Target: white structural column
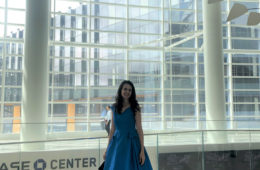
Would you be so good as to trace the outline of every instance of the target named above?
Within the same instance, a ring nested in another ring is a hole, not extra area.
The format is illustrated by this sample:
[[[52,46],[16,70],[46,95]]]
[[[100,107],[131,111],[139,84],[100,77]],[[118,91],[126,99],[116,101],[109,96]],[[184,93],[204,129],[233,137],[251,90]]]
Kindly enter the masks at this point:
[[[224,74],[224,62],[223,58],[222,35],[222,31],[221,8],[221,2],[217,2],[212,4],[208,4],[208,0],[203,0],[203,23],[204,57],[204,61],[205,83],[205,93],[206,111],[207,129],[210,130],[222,130],[226,128],[225,121],[224,123],[225,117],[225,105]]]
[[[26,19],[25,42],[25,53],[23,69],[24,69],[23,75],[22,104],[22,116],[21,141],[26,141],[43,140],[46,138],[47,126],[48,104],[48,37],[48,28],[49,6],[49,0],[26,0]],[[44,143],[37,143],[33,144],[22,144],[22,150],[33,150],[44,149]]]

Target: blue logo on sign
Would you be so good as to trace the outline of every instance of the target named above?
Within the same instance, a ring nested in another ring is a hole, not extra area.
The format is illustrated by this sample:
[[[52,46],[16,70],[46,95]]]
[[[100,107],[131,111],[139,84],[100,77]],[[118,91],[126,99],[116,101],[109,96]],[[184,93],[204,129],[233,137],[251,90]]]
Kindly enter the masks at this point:
[[[38,159],[38,160],[34,162],[34,170],[45,170],[46,166],[46,162],[42,159]]]

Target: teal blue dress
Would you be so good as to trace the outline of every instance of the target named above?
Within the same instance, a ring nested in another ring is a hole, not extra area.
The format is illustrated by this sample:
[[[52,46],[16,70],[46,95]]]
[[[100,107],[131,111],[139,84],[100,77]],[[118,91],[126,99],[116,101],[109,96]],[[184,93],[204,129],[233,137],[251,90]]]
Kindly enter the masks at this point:
[[[139,137],[137,131],[135,127],[135,120],[133,112],[131,108],[127,108],[124,112],[120,114],[116,113],[114,107],[112,107],[113,115],[113,119],[115,127],[115,131],[111,141],[108,146],[107,150],[105,163],[104,170],[152,170],[151,162],[150,161],[147,153],[145,149],[145,162],[142,166],[139,162],[139,158],[140,148],[141,147]]]

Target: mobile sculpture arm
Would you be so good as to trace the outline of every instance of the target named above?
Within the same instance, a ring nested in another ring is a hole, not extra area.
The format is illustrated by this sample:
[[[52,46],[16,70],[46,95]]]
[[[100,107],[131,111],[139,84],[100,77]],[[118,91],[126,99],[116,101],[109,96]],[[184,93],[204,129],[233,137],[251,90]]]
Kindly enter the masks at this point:
[[[244,5],[237,3],[235,3],[231,9],[228,16],[227,21],[228,22],[241,16],[246,13],[250,10],[255,10],[260,8],[249,8],[249,9]],[[260,23],[260,13],[254,12],[250,12],[248,17],[247,24],[247,25],[251,26],[256,25]]]
[[[260,8],[248,8],[244,5],[243,4],[235,3],[232,7],[230,11],[228,16],[227,21],[228,22],[237,18],[248,12],[250,10],[256,10]],[[250,12],[248,17],[247,24],[248,26],[252,26],[256,25],[260,23],[260,13],[254,12]],[[209,5],[210,4],[222,1],[223,0],[208,0]]]

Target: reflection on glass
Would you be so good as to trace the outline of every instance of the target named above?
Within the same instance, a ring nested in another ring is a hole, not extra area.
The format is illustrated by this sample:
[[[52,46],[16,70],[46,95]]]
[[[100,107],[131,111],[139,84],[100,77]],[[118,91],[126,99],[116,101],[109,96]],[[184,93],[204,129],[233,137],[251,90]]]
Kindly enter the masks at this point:
[[[21,101],[22,89],[20,88],[5,88],[5,94],[4,98],[6,98],[3,100],[8,101]]]
[[[21,86],[22,84],[22,73],[10,72],[6,72],[5,75],[5,85],[16,86]]]
[[[113,18],[114,19],[100,18],[92,18],[91,22],[93,23],[97,23],[98,21],[98,24],[92,24],[91,27],[92,30],[103,31],[107,31],[122,32],[126,32],[126,21],[121,19],[117,19]]]
[[[59,101],[86,101],[87,99],[87,89],[54,89],[53,92],[54,90],[53,94],[54,92],[53,100],[61,102]]]
[[[90,85],[94,87],[116,87],[116,89],[125,78],[125,75],[124,74],[122,75],[116,75],[110,74],[108,75],[91,75],[90,78]]]
[[[5,35],[9,38],[23,39],[25,35],[24,36],[25,31],[24,33],[24,27],[22,26],[13,26],[7,25],[7,35]]]
[[[110,74],[108,73],[114,74],[118,73],[123,74],[126,72],[126,67],[124,62],[120,61],[112,61],[98,60],[100,61],[96,60],[95,61],[91,61],[91,72],[98,73],[103,73]]]
[[[159,35],[153,35],[137,34],[130,34],[129,37],[129,45],[136,45],[154,47],[160,47],[162,43],[161,43],[157,41],[158,42],[152,42],[161,38],[161,36]]]
[[[141,0],[143,1],[137,0],[129,0],[129,4],[132,5],[148,6],[151,7],[160,7],[162,2],[162,0]]]
[[[260,85],[259,78],[233,78],[233,88],[236,89],[259,89]]]
[[[67,87],[79,86],[83,87],[87,86],[87,75],[81,74],[55,74],[54,77],[54,86]]]
[[[140,21],[129,21],[129,32],[136,33],[141,33],[145,34],[149,33],[154,34],[160,34],[161,32],[162,27],[161,22],[156,22]]]
[[[161,91],[153,90],[154,91],[150,90],[140,90],[136,89],[136,95],[138,102],[160,102],[161,98]]]
[[[126,45],[126,34],[122,33],[114,33],[108,32],[110,33],[104,32],[91,32],[91,42],[94,43],[107,44],[122,45]]]
[[[159,9],[145,8],[137,7],[139,8],[135,7],[129,7],[129,18],[132,19],[150,20],[156,20],[160,21],[161,19],[161,10]]]
[[[75,13],[75,15],[77,11],[77,14],[81,14],[82,12],[82,7],[83,9],[85,4],[83,4],[80,2],[67,1],[61,0],[57,0],[59,1],[55,1],[55,12],[70,13]]]
[[[92,8],[91,15],[94,16],[96,16],[111,17],[116,18],[126,18],[126,13],[127,11],[125,6],[108,5],[99,4],[95,4],[91,6]]]
[[[105,102],[112,103],[114,102],[116,93],[116,89],[105,89],[107,90],[101,89],[92,89],[90,92],[90,101],[93,102]]]
[[[136,88],[160,88],[161,86],[161,77],[149,76],[134,76],[130,75],[129,77],[129,81],[130,80],[134,83]]]
[[[147,74],[160,75],[161,71],[161,67],[160,63],[157,63],[153,62],[155,63],[149,62],[151,63],[143,62],[129,62],[129,73],[132,74]]]
[[[143,61],[141,60],[150,61],[161,61],[162,53],[161,51],[149,50],[129,50],[128,56],[129,60],[139,60]]]
[[[108,59],[113,60],[111,59],[120,60],[124,60],[126,57],[126,50],[124,49],[111,49],[107,48],[109,49],[103,48],[93,48],[91,49],[91,53],[90,57],[93,58],[104,59]]]

